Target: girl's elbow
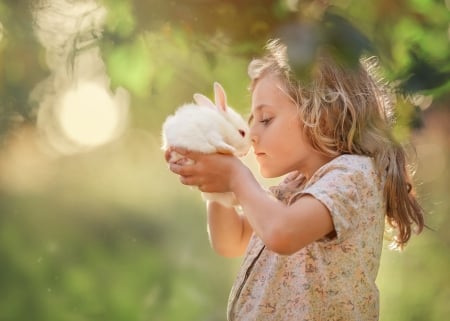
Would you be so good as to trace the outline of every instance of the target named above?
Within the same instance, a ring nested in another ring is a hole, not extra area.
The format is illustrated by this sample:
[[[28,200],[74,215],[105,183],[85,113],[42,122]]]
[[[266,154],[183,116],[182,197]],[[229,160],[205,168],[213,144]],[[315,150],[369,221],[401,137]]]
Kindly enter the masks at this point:
[[[266,244],[266,248],[271,251],[275,253],[280,255],[287,256],[291,255],[298,251],[293,249],[287,245],[281,242],[269,242]]]
[[[280,255],[291,255],[295,253],[305,246],[307,244],[301,244],[297,241],[294,241],[292,237],[290,237],[287,233],[280,231],[276,229],[272,229],[266,236],[264,242],[267,249],[271,251]]]

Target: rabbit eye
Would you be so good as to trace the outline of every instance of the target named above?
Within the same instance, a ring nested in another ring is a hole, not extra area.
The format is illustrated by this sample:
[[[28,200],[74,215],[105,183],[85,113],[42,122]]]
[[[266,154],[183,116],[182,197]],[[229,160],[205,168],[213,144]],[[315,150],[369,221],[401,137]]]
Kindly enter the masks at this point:
[[[240,135],[243,137],[245,137],[245,131],[243,130],[239,130]]]

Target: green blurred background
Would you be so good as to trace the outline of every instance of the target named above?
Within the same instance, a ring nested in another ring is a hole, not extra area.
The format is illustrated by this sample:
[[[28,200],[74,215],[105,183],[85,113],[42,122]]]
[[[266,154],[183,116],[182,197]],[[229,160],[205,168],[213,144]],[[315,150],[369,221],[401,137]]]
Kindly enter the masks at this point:
[[[418,194],[427,213],[428,230],[413,239],[403,253],[390,251],[386,242],[378,279],[381,295],[381,321],[447,320],[450,313],[450,181],[449,177],[450,133],[450,48],[449,44],[450,2],[442,0],[358,1],[215,0],[81,1],[58,0],[12,1],[0,0],[0,321],[123,320],[180,321],[193,320],[224,321],[227,297],[240,260],[220,258],[209,248],[205,223],[204,206],[197,191],[184,187],[167,169],[160,146],[160,129],[165,117],[181,104],[190,101],[194,91],[212,96],[212,81],[220,81],[228,92],[230,104],[244,114],[248,113],[250,102],[246,69],[249,60],[262,52],[263,43],[271,37],[280,36],[297,47],[296,71],[303,77],[314,63],[315,51],[322,46],[332,46],[337,57],[351,64],[362,53],[377,54],[383,67],[384,78],[396,85],[397,105],[396,136],[407,146],[415,163]],[[249,155],[244,161],[257,172]],[[261,179],[262,184],[275,184]]]

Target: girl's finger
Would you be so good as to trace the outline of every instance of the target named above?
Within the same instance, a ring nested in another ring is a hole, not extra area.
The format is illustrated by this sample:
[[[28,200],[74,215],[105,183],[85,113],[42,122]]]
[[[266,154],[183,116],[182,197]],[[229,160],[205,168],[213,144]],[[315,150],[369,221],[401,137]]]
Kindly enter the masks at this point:
[[[184,177],[192,176],[195,174],[195,170],[194,165],[187,165],[175,163],[170,163],[169,166],[169,168],[172,172],[181,176],[186,176]]]
[[[180,176],[179,178],[180,182],[184,185],[193,186],[195,186],[199,184],[196,182],[194,177],[188,176]]]
[[[193,151],[178,147],[173,147],[172,150],[182,155],[183,156],[192,160],[195,161],[202,155],[203,155],[202,153]]]
[[[170,147],[171,151],[174,151],[184,156],[188,153],[188,150],[184,148],[180,147],[174,147],[172,146]]]
[[[169,162],[171,157],[172,147],[169,147],[167,150],[166,149],[164,154],[166,162]]]
[[[180,175],[182,175],[183,166],[179,165],[175,163],[170,163],[169,165],[169,169],[174,173]]]

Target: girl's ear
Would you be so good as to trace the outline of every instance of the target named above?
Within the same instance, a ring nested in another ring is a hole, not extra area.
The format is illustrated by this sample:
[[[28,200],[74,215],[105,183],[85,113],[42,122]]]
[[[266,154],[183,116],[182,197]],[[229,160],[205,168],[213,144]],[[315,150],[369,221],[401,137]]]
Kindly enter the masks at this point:
[[[215,102],[216,106],[220,109],[218,110],[226,111],[227,109],[227,99],[225,91],[223,87],[217,82],[214,83]]]
[[[199,105],[201,105],[216,109],[217,108],[213,102],[207,97],[202,94],[196,93],[193,96],[194,101]]]

